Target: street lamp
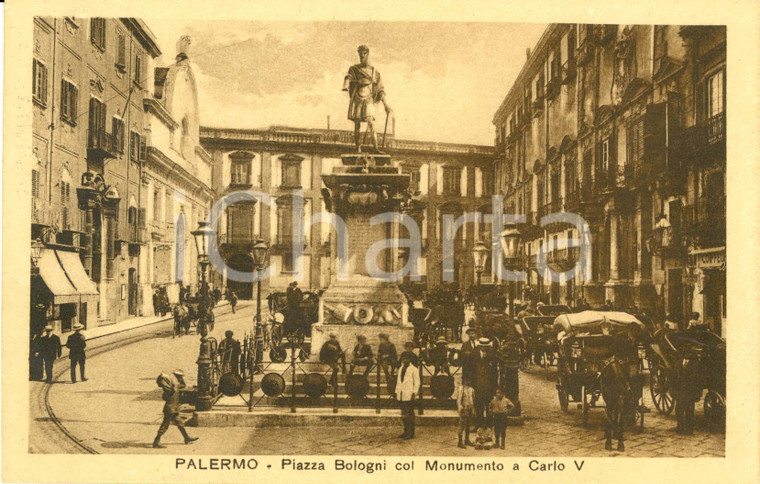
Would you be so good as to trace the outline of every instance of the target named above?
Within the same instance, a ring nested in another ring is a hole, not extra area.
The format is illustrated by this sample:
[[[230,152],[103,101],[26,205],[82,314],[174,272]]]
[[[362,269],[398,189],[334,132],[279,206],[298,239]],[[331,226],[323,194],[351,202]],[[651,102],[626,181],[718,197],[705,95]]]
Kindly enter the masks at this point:
[[[479,298],[480,292],[481,276],[484,270],[486,261],[488,256],[489,250],[482,241],[478,240],[474,245],[472,251],[475,269],[477,276],[477,286],[476,309],[479,309]]]
[[[501,234],[502,247],[504,254],[504,267],[510,271],[516,271],[521,269],[521,260],[519,256],[519,247],[521,240],[521,235],[516,225],[510,224],[505,226]],[[519,401],[519,354],[512,354],[505,366],[505,393],[509,399],[515,403],[515,412],[519,417],[521,414],[521,405]],[[515,279],[511,275],[508,279],[509,291],[509,321],[510,327],[514,327],[515,322],[514,311],[514,291]]]
[[[261,277],[257,277],[257,310],[255,318],[255,325],[254,340],[255,344],[254,359],[254,365],[251,371],[250,378],[249,411],[252,411],[253,401],[253,374],[263,372],[260,364],[262,360],[263,344],[263,333],[261,323]],[[269,245],[265,240],[258,238],[254,244],[252,250],[252,257],[255,271],[261,271],[265,265],[269,249]]]
[[[202,327],[201,334],[201,341],[198,360],[197,358],[198,371],[196,405],[196,411],[206,411],[212,409],[215,389],[212,380],[211,367],[216,349],[216,339],[207,337],[209,316],[211,305],[206,277],[206,273],[209,263],[208,250],[210,246],[211,237],[215,236],[215,232],[208,222],[200,221],[198,229],[192,232],[196,246],[201,273],[201,283],[200,287],[201,303],[199,309],[199,328]]]
[[[32,242],[31,247],[31,256],[33,267],[33,274],[39,274],[39,267],[38,265],[41,258],[44,245],[41,240],[38,238]]]

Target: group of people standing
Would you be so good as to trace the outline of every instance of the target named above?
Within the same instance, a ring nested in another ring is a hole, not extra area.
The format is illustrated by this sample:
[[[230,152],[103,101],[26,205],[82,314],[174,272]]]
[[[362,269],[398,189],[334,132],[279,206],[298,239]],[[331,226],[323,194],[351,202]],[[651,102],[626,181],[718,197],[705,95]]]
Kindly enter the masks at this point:
[[[466,332],[469,338],[461,347],[459,355],[462,371],[461,384],[455,395],[459,417],[458,440],[458,447],[474,446],[479,449],[490,449],[492,444],[504,448],[508,413],[514,408],[514,404],[504,394],[502,389],[498,387],[498,364],[491,341],[487,338],[478,338],[476,329],[468,328]],[[471,424],[478,430],[475,444],[470,440]],[[491,445],[492,435],[495,440]]]
[[[30,357],[30,380],[43,380],[48,383],[53,383],[53,366],[56,359],[62,357],[62,346],[60,338],[53,332],[53,325],[46,325],[42,335],[34,335],[31,340]],[[71,383],[77,383],[76,370],[78,366],[81,381],[88,381],[85,376],[86,346],[86,338],[81,332],[84,328],[83,324],[77,323],[71,328],[75,331],[67,339],[65,346],[69,349]]]

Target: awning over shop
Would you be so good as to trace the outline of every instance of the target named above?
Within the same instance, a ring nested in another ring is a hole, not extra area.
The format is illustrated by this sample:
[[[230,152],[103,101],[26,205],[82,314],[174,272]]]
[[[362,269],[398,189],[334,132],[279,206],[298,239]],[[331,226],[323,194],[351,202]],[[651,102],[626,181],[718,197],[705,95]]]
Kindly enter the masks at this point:
[[[80,295],[84,298],[91,297],[97,297],[99,294],[95,285],[86,274],[78,254],[74,252],[57,251],[57,254],[64,270]]]
[[[40,275],[50,291],[53,295],[53,303],[58,304],[75,303],[79,301],[79,295],[77,290],[67,276],[56,255],[55,250],[48,249],[44,249],[38,263]]]
[[[98,292],[96,287],[86,274],[77,253],[50,249],[44,249],[38,263],[40,275],[50,291],[53,295],[53,304],[79,303],[81,299],[97,298]]]

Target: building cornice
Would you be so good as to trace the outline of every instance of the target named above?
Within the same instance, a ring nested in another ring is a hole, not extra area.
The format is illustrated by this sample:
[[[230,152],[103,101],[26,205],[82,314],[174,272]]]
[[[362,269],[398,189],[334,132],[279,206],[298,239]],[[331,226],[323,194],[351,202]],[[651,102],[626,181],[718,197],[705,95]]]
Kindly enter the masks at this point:
[[[120,18],[121,22],[133,33],[135,37],[153,58],[157,57],[161,55],[161,51],[157,43],[157,39],[146,24],[141,19],[133,18]]]
[[[248,143],[255,143],[275,149],[286,148],[290,151],[308,151],[316,149],[327,149],[340,153],[349,151],[353,149],[353,132],[338,130],[297,130],[281,131],[269,129],[245,129],[200,127],[200,137],[202,142],[209,143],[229,142]],[[386,151],[391,153],[426,154],[457,156],[473,156],[487,158],[491,161],[494,154],[494,146],[423,141],[405,140],[390,138],[386,140]]]
[[[179,127],[179,123],[175,121],[168,111],[159,101],[152,97],[145,97],[143,100],[143,106],[146,111],[153,114],[165,125],[171,130],[175,130]]]
[[[571,24],[549,24],[530,53],[530,57],[526,61],[500,106],[494,115],[492,122],[495,125],[507,116],[508,108],[513,104],[515,100],[522,99],[523,93],[523,87],[526,81],[532,80],[534,74],[538,72],[538,67],[544,63],[549,52],[550,43],[556,40],[570,28]]]
[[[168,171],[170,173],[179,177],[181,181],[196,191],[200,188],[209,196],[213,198],[214,194],[213,190],[207,185],[180,165],[172,160],[159,149],[152,146],[148,146],[148,164],[155,163],[158,167]]]

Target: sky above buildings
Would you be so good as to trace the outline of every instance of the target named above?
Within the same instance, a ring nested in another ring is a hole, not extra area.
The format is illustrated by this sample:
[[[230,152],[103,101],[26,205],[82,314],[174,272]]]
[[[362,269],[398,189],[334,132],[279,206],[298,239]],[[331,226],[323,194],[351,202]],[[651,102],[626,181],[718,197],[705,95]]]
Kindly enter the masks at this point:
[[[184,21],[147,19],[146,23],[156,35],[163,54],[157,61],[158,67],[174,63],[177,42],[181,35],[189,35],[192,40],[189,56],[194,66],[198,83],[201,125],[220,127],[253,128],[283,125],[307,128],[326,128],[328,115],[332,129],[352,129],[352,123],[346,119],[348,96],[341,88],[348,68],[358,62],[356,47],[363,43],[370,47],[370,61],[381,73],[389,101],[395,112],[397,138],[484,144],[492,144],[494,135],[492,118],[526,60],[526,48],[533,47],[545,28],[545,24],[410,22],[322,22]],[[378,130],[382,132],[386,113],[378,106]]]

